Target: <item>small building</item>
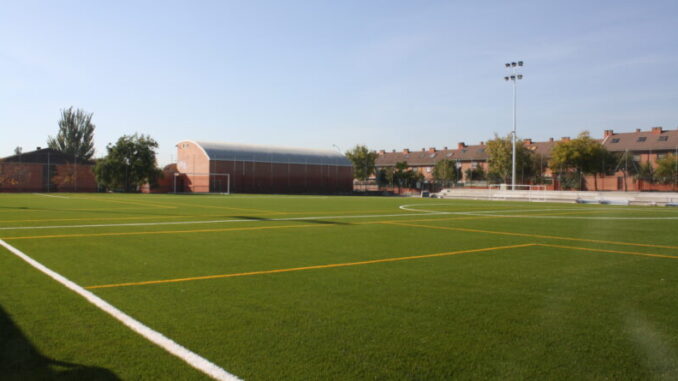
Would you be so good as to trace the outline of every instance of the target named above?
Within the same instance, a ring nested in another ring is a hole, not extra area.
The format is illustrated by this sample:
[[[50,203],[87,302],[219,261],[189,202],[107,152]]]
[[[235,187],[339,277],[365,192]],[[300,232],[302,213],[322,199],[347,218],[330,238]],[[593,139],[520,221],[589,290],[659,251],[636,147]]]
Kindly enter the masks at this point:
[[[177,170],[175,185],[178,192],[228,192],[232,193],[325,194],[351,193],[353,177],[351,163],[343,154],[330,150],[321,150],[212,142],[186,140],[177,143]]]
[[[93,171],[94,165],[93,161],[78,162],[74,157],[50,148],[38,148],[34,151],[19,154],[0,159],[0,191],[7,192],[93,192],[97,191],[97,185]]]

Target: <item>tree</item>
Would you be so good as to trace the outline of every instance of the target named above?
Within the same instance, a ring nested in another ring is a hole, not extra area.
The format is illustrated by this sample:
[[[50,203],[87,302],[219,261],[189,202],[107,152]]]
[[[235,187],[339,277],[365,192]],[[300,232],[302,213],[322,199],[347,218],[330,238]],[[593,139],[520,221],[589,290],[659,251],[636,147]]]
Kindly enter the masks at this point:
[[[638,172],[636,175],[636,180],[641,180],[647,183],[651,184],[655,182],[655,173],[654,169],[652,165],[649,161],[644,162],[646,163],[641,163],[638,168]]]
[[[625,151],[626,152],[617,153],[613,156],[616,160],[617,164],[614,171],[621,171],[623,175],[623,179],[624,191],[627,191],[627,178],[632,176],[636,179],[640,171],[639,165],[634,158],[633,152]]]
[[[378,155],[376,152],[370,151],[365,145],[357,145],[351,150],[346,152],[346,157],[353,163],[353,168],[354,178],[360,181],[366,181],[375,171],[375,162]]]
[[[386,168],[379,169],[377,172],[377,181],[379,185],[379,186],[386,185],[390,185],[392,188],[394,181],[394,168],[392,167],[384,167]]]
[[[417,183],[424,181],[424,176],[420,172],[410,169],[406,161],[401,162],[397,162],[395,165],[395,169],[393,172],[393,181],[398,185],[399,193],[400,193],[403,187],[409,188],[413,188],[417,187]]]
[[[596,176],[601,173],[605,173],[606,171],[601,164],[608,155],[607,151],[603,145],[598,141],[590,138],[588,131],[584,131],[575,139],[559,142],[553,147],[549,164],[553,171],[559,173],[561,180],[570,177],[566,174],[573,171],[579,183],[577,188],[582,189],[584,185],[583,175],[594,175],[594,185],[597,190],[597,183]]]
[[[22,154],[23,150],[21,146],[16,146],[14,150],[14,154],[17,155],[17,156]]]
[[[95,126],[91,121],[93,114],[88,114],[80,109],[75,110],[71,107],[61,111],[61,118],[58,123],[59,127],[59,132],[55,138],[50,136],[47,141],[48,147],[56,150],[75,158],[79,161],[85,161],[90,160],[93,156],[95,151],[93,141]]]
[[[656,161],[657,166],[654,173],[656,180],[664,184],[673,184],[673,190],[675,191],[678,184],[678,155],[668,155],[663,158]]]
[[[491,178],[498,178],[502,179],[504,183],[510,183],[512,174],[512,164],[513,158],[512,139],[511,135],[502,138],[495,134],[495,138],[487,142],[487,146],[486,151],[488,155],[488,170]],[[516,175],[523,173],[523,183],[529,177],[528,173],[532,174],[531,167],[533,153],[525,146],[522,140],[516,139]]]
[[[443,187],[449,187],[450,185],[455,183],[459,180],[460,174],[456,164],[456,161],[447,159],[444,159],[437,162],[434,167],[432,172],[433,177],[436,181],[441,182]]]
[[[471,181],[479,181],[484,180],[486,179],[486,175],[484,170],[482,166],[479,165],[475,168],[468,168],[465,172],[465,174],[466,180]]]
[[[135,191],[142,185],[146,183],[155,183],[162,175],[161,169],[157,166],[155,149],[159,146],[157,142],[148,136],[134,134],[130,136],[123,136],[119,138],[115,145],[109,144],[107,148],[107,156],[96,163],[94,171],[98,183],[111,190],[121,189],[127,192],[134,190]]]

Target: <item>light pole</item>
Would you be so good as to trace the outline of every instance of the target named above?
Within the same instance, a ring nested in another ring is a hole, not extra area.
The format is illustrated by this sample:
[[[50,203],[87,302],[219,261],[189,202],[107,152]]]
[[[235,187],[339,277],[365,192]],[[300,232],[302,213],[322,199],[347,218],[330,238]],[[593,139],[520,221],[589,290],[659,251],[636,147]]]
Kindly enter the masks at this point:
[[[523,61],[518,61],[516,62],[505,63],[506,68],[511,71],[510,75],[504,77],[505,81],[511,81],[513,85],[513,121],[512,144],[512,184],[511,191],[515,190],[516,180],[516,104],[517,100],[516,85],[517,80],[521,80],[523,77],[523,75],[516,72],[516,67],[523,67]]]

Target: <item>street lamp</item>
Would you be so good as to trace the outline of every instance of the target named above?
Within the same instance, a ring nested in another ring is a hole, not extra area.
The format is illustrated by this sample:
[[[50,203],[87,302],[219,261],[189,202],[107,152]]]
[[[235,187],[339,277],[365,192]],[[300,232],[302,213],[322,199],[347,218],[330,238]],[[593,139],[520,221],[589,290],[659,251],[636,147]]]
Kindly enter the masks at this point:
[[[505,63],[505,68],[509,70],[511,74],[504,77],[505,81],[511,81],[513,85],[513,121],[512,144],[512,190],[515,190],[516,180],[516,97],[517,99],[516,90],[516,84],[517,80],[521,80],[523,77],[523,75],[516,72],[516,67],[523,67],[523,61],[518,61],[516,62]]]

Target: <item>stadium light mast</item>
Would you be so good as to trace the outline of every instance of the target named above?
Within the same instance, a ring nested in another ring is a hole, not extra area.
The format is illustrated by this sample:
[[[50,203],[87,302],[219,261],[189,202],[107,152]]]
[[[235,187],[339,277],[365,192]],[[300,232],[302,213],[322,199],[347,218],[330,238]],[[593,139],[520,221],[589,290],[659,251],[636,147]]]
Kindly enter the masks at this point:
[[[520,61],[515,62],[505,63],[505,68],[509,70],[510,74],[504,77],[505,81],[511,81],[513,85],[513,120],[512,143],[512,184],[511,191],[515,190],[516,182],[516,114],[517,94],[516,90],[517,86],[517,80],[521,80],[523,77],[523,75],[518,73],[516,67],[522,67],[524,63]]]

